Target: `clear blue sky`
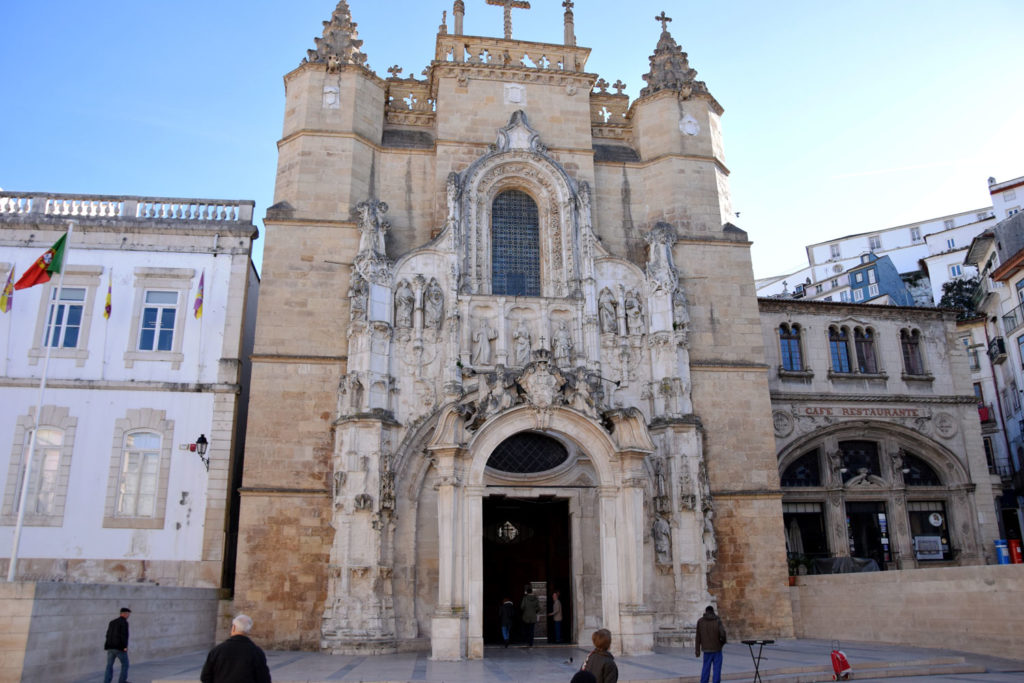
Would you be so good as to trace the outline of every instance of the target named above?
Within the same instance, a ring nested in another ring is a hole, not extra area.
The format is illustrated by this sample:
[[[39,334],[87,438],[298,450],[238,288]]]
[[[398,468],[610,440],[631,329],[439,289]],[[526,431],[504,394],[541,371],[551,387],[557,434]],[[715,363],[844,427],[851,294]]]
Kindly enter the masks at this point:
[[[674,20],[668,27],[723,108],[726,157],[738,222],[751,235],[756,276],[784,273],[805,263],[804,244],[988,205],[986,179],[1024,176],[1024,3],[1019,0],[865,0],[860,2],[660,0],[577,0],[575,11],[577,43],[594,49],[587,69],[612,82],[621,78],[635,97],[661,29],[653,17],[664,9]],[[297,66],[335,7],[335,0],[77,0],[8,0],[0,22],[0,186],[7,190],[255,200],[259,219],[271,201],[284,102],[282,75]],[[369,64],[381,76],[394,63],[417,75],[430,62],[442,10],[451,11],[451,0],[349,0]],[[525,40],[562,42],[562,0],[532,0],[532,9],[513,11],[514,36]],[[502,10],[479,0],[467,0],[466,34],[502,36]]]

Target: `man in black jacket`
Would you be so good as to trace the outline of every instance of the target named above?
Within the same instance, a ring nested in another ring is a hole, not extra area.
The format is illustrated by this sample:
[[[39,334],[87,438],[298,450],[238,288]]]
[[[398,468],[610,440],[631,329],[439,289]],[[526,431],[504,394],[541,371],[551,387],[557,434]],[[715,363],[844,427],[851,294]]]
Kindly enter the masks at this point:
[[[695,648],[696,656],[700,657],[703,649],[704,657],[702,665],[701,683],[709,683],[709,675],[713,683],[720,683],[721,679],[722,655],[722,650],[727,641],[727,636],[725,627],[712,606],[708,606],[703,616],[698,620],[696,628]]]
[[[115,658],[120,661],[120,668],[119,683],[127,683],[127,673],[129,666],[129,662],[127,653],[129,636],[128,618],[132,610],[124,606],[120,610],[120,616],[109,622],[106,634],[104,648],[107,654],[107,660],[104,683],[111,683],[113,676],[113,666]]]
[[[247,637],[253,625],[252,619],[246,615],[238,615],[232,622],[230,637],[225,641],[211,650],[203,667],[200,678],[202,683],[272,683],[264,652]]]

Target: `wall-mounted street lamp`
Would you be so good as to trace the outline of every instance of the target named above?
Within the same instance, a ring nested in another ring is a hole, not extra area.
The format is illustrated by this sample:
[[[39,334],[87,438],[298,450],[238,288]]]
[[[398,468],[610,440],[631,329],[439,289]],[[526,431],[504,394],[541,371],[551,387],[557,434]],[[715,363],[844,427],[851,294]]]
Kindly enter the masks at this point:
[[[200,436],[192,446],[191,450],[197,453],[208,472],[209,469],[210,458],[206,455],[208,447],[208,441],[203,433]]]

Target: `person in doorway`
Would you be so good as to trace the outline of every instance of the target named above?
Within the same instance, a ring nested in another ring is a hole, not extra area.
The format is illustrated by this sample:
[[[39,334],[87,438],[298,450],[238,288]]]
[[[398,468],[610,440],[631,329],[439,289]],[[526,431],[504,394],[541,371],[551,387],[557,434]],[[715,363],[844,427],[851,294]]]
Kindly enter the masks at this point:
[[[524,595],[520,604],[521,617],[524,627],[527,647],[532,647],[534,644],[534,632],[536,623],[540,613],[540,605],[537,596],[533,594],[532,588],[530,584],[526,584],[524,588]]]
[[[613,656],[608,652],[612,642],[611,631],[602,628],[592,633],[592,641],[595,649],[589,653],[583,665],[581,670],[593,674],[596,683],[618,683],[618,669]]]
[[[120,661],[120,668],[119,683],[126,683],[129,661],[127,653],[129,638],[129,630],[128,619],[131,613],[130,608],[122,607],[119,612],[119,617],[109,622],[106,634],[104,647],[107,655],[107,661],[104,678],[104,683],[111,683],[113,676],[113,666],[115,658]]]
[[[562,605],[560,601],[560,594],[557,590],[552,593],[552,611],[547,614],[552,617],[554,625],[554,643],[560,643],[562,639],[561,634],[563,618]]]
[[[709,674],[713,674],[713,683],[721,683],[721,670],[723,658],[722,649],[727,640],[725,627],[712,606],[708,606],[704,614],[698,621],[696,626],[695,647],[695,656],[700,657],[703,649],[703,661],[700,683],[709,683]]]
[[[500,624],[504,645],[507,649],[510,643],[511,631],[513,624],[515,606],[509,597],[505,597],[499,609]]]
[[[229,638],[212,649],[208,655],[201,672],[200,679],[202,683],[272,683],[264,652],[247,636],[253,625],[253,621],[248,615],[240,614],[233,619]]]

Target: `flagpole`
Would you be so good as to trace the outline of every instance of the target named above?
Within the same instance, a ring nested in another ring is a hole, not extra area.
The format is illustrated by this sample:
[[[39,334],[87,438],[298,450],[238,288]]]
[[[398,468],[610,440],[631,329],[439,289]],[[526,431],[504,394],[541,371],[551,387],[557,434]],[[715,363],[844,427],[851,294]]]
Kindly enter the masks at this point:
[[[28,453],[22,483],[8,572],[7,581],[12,583],[15,579],[17,559],[24,517],[36,440],[43,404],[52,345],[48,337],[51,330],[47,321],[43,329],[43,341],[46,347],[34,420],[34,425],[30,436]],[[63,286],[67,257],[75,221],[69,221],[64,246],[62,250],[56,301],[59,302]],[[48,305],[45,310],[49,311]]]

